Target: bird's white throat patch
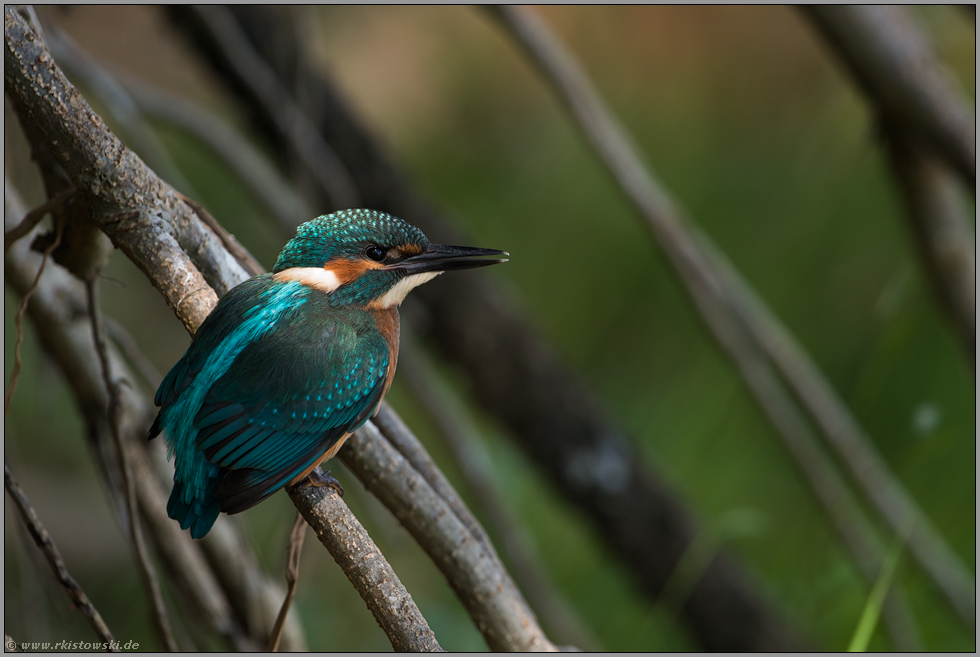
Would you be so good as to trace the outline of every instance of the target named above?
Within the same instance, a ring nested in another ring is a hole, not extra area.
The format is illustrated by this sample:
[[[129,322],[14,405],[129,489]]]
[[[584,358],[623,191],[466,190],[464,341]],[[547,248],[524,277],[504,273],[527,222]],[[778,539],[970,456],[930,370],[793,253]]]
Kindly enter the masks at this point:
[[[293,267],[274,274],[275,279],[281,281],[287,281],[294,280],[313,288],[328,293],[332,292],[339,288],[342,283],[334,271],[327,269],[316,267]]]
[[[402,279],[378,299],[370,304],[371,306],[378,307],[385,309],[400,305],[410,291],[420,285],[431,280],[443,272],[439,271],[435,272],[427,272],[408,276]]]

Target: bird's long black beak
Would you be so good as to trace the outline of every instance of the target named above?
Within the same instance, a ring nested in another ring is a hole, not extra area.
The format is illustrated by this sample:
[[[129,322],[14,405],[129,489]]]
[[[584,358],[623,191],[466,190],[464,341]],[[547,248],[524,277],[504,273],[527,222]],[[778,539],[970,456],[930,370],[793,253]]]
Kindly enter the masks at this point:
[[[389,268],[398,269],[413,274],[429,272],[459,270],[479,267],[507,262],[507,258],[487,258],[487,256],[509,256],[508,252],[492,249],[430,244],[428,249],[423,253],[407,258]]]

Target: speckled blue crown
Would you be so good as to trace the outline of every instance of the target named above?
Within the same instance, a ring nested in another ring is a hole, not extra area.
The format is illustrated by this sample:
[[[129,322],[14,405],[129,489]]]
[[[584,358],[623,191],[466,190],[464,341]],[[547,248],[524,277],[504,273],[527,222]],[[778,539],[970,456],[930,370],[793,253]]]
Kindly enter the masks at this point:
[[[288,242],[280,254],[272,271],[276,272],[295,267],[322,267],[326,262],[339,257],[357,257],[372,243],[386,249],[405,244],[416,244],[426,249],[429,241],[419,229],[403,220],[379,211],[366,209],[351,209],[320,216],[299,226],[295,237]]]

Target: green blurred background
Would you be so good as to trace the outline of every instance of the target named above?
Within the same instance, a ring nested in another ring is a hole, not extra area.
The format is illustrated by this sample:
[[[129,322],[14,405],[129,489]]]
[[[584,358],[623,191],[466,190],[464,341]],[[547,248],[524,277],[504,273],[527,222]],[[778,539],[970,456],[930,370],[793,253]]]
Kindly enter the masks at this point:
[[[306,10],[309,44],[356,109],[428,197],[459,220],[471,243],[510,250],[511,263],[480,272],[505,287],[630,437],[649,468],[667,481],[708,532],[737,557],[763,594],[814,647],[845,649],[870,592],[781,442],[703,326],[663,257],[548,89],[503,32],[479,9],[454,7],[329,7]],[[813,356],[900,478],[965,562],[976,563],[975,378],[924,277],[867,105],[799,11],[780,7],[547,7],[539,10],[571,48],[677,200],[721,247]],[[28,329],[24,349],[25,368],[6,426],[5,454],[74,573],[117,637],[155,649],[146,601],[123,536],[112,520],[88,455],[69,392]],[[576,511],[559,498],[500,430],[473,409],[499,482],[548,573],[604,649],[619,651],[683,650],[695,647],[671,610],[642,596]],[[113,68],[193,99],[245,130],[245,118],[157,7],[79,7],[45,12],[91,54]],[[330,465],[348,490],[347,500],[399,573],[445,649],[485,650],[482,639],[434,567],[406,533],[339,463]],[[180,129],[153,124],[208,209],[268,268],[289,236],[224,163]],[[296,607],[311,649],[389,651],[390,645],[329,555],[310,539],[304,552]],[[5,631],[19,640],[89,639],[91,632],[50,579],[7,505],[5,525]],[[162,373],[180,357],[190,340],[157,293],[123,255],[115,253],[101,285],[105,310],[130,330]],[[898,570],[928,650],[975,650],[974,630],[963,628],[916,564],[904,558]],[[948,6],[912,9],[971,98],[975,97],[975,34],[969,14]],[[280,576],[295,511],[284,494],[238,517],[269,570]],[[467,490],[432,424],[398,376],[389,398],[465,496]],[[5,169],[32,205],[42,201],[39,183],[9,104],[5,106]],[[5,293],[5,373],[11,372],[17,295]],[[869,648],[892,647],[880,628]],[[82,87],[91,104],[113,125],[104,106]]]

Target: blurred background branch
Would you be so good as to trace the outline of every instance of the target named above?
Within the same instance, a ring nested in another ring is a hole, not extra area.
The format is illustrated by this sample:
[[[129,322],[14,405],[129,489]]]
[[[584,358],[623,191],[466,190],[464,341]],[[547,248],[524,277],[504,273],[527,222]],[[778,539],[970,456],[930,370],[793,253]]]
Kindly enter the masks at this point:
[[[867,96],[889,150],[891,162],[906,209],[916,247],[942,308],[947,312],[973,366],[976,354],[975,257],[974,238],[953,172],[959,173],[960,181],[975,194],[976,158],[975,110],[954,78],[938,59],[928,38],[902,6],[868,6],[808,7],[806,13]]]

